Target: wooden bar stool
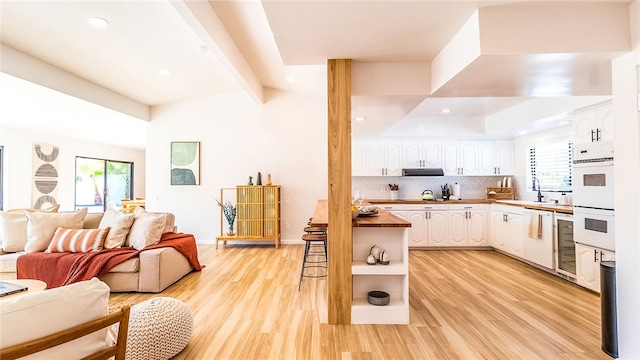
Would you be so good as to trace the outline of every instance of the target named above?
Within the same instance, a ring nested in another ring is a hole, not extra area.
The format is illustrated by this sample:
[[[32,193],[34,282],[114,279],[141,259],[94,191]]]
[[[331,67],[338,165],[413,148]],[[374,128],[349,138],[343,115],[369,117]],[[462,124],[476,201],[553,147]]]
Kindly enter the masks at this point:
[[[322,228],[308,229],[312,231],[307,231],[308,228],[305,228],[306,233],[301,237],[305,242],[305,251],[301,271],[298,290],[300,290],[302,281],[304,277],[313,278],[322,278],[327,277],[326,271],[320,275],[305,274],[305,269],[316,268],[327,269],[327,238],[326,229]],[[322,246],[322,250],[318,249]]]

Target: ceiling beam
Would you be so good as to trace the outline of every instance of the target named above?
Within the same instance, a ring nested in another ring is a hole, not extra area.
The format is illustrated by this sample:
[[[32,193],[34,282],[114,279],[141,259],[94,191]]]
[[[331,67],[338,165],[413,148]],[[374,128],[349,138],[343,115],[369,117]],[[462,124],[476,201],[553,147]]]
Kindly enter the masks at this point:
[[[0,44],[0,71],[10,75],[95,104],[146,121],[150,121],[150,108],[146,105],[66,71],[37,59],[4,44]]]
[[[208,1],[184,1],[171,1],[170,3],[188,25],[200,38],[203,42],[214,54],[252,99],[258,103],[264,103],[263,86],[239,49],[227,31],[222,22],[211,6]]]

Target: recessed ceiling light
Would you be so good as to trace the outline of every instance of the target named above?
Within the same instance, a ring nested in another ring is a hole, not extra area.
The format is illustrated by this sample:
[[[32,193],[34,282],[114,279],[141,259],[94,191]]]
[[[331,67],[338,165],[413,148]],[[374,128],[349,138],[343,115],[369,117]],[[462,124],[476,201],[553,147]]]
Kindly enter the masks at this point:
[[[91,26],[98,28],[103,28],[109,25],[109,21],[101,17],[90,17],[92,18],[88,18],[87,21]]]
[[[172,75],[172,70],[168,69],[162,69],[158,71],[158,73],[160,76],[167,77]]]
[[[204,45],[197,47],[198,52],[203,53],[207,52],[210,49],[206,46]]]
[[[354,120],[357,121],[363,121],[367,119],[364,117],[355,117]]]
[[[295,77],[291,76],[287,76],[286,79],[289,83],[293,83],[297,81],[296,80]]]
[[[451,109],[445,108],[446,109],[442,109],[441,108],[440,113],[447,114],[451,112]]]

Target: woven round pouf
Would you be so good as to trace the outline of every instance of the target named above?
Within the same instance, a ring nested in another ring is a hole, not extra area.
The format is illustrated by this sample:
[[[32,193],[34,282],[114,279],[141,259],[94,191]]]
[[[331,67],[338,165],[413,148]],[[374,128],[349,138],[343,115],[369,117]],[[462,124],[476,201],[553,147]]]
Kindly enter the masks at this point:
[[[187,304],[180,300],[168,297],[155,297],[131,306],[126,351],[126,359],[169,359],[182,351],[190,341],[193,327],[193,316]]]

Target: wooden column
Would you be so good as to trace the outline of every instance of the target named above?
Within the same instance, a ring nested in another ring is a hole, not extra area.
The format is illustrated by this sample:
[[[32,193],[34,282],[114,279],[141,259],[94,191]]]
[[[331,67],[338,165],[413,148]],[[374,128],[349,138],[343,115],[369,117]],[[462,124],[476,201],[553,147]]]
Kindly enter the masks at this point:
[[[351,324],[352,282],[352,276],[351,269],[353,245],[352,239],[351,198],[351,59],[331,59],[327,61],[328,84],[328,233],[328,323],[333,324]]]

